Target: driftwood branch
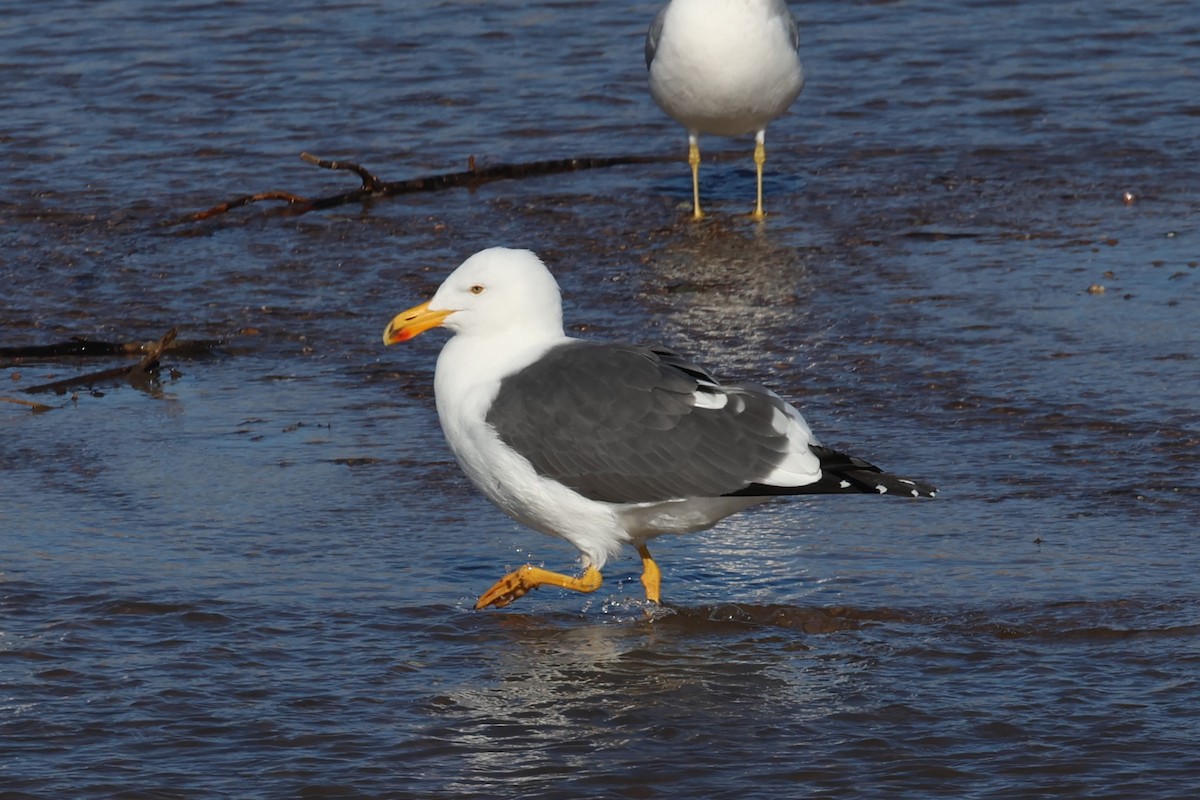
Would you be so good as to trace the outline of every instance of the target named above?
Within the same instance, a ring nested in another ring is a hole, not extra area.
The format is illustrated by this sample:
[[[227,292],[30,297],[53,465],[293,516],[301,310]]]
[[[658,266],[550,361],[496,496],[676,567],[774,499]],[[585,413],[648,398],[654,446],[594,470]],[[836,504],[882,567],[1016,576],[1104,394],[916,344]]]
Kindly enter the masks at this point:
[[[520,179],[636,164],[663,163],[680,160],[675,157],[644,155],[561,159],[512,164],[500,164],[481,168],[477,167],[473,156],[469,157],[467,170],[399,181],[384,181],[358,163],[321,159],[308,153],[302,153],[301,158],[306,162],[325,169],[355,172],[362,182],[358,189],[325,197],[309,199],[286,191],[276,190],[241,196],[177,220],[174,224],[205,220],[225,213],[236,208],[264,201],[281,201],[287,204],[284,214],[297,215],[372,199],[455,188],[474,188],[493,181]]]
[[[36,345],[9,347],[0,347],[0,358],[8,359],[41,361],[62,358],[105,357],[110,356],[140,355],[149,351],[158,342],[111,342],[78,338],[73,338],[66,341],[48,345]],[[224,343],[217,340],[187,340],[175,339],[168,345],[167,349],[179,355],[202,355],[211,353]]]
[[[70,389],[118,379],[126,379],[136,382],[146,381],[157,367],[162,354],[176,337],[177,331],[173,327],[161,339],[148,345],[144,356],[138,363],[100,371],[26,388],[23,392],[30,394],[51,392],[62,394]]]

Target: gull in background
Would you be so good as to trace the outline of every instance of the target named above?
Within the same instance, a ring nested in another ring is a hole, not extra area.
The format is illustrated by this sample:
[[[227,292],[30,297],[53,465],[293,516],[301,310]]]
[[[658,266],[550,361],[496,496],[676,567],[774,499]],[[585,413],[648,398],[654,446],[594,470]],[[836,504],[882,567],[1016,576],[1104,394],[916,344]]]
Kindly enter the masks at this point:
[[[650,94],[664,111],[687,129],[693,184],[693,218],[703,218],[699,195],[700,133],[731,137],[755,132],[754,158],[757,175],[757,201],[752,217],[763,219],[763,173],[766,126],[789,108],[804,88],[804,72],[798,55],[799,39],[798,25],[784,0],[673,0],[657,14],[648,31],[645,46]]]

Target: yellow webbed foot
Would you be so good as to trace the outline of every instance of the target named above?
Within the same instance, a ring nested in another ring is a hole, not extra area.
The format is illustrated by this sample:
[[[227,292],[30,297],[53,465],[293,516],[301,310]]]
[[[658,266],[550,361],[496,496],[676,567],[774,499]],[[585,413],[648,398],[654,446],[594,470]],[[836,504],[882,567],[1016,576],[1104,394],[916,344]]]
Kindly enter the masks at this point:
[[[643,573],[641,577],[641,581],[645,589],[647,601],[661,603],[661,571],[646,547],[644,545],[637,548],[643,562]]]
[[[595,566],[589,566],[581,576],[575,577],[553,572],[527,564],[504,576],[479,598],[475,605],[476,610],[490,606],[501,608],[508,605],[539,586],[551,585],[589,594],[599,588],[602,582],[601,572]]]

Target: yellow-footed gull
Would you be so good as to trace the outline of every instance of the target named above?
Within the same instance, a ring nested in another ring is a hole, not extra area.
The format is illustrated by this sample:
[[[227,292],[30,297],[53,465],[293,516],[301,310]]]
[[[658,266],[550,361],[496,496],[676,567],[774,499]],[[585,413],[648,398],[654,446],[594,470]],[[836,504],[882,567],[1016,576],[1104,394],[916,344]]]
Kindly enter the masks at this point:
[[[504,577],[479,598],[475,608],[504,606],[542,584],[588,592],[599,588],[605,563],[627,544],[637,548],[643,563],[642,581],[648,601],[660,601],[660,572],[646,546],[658,535],[700,531],[737,512],[780,495],[819,493],[873,493],[934,497],[932,485],[887,474],[865,461],[821,446],[800,413],[775,393],[753,384],[722,384],[707,371],[666,348],[580,340],[564,334],[560,288],[541,260],[531,251],[495,248],[472,255],[444,281],[431,299],[397,315],[384,331],[384,344],[403,342],[438,325],[452,331],[437,360],[434,384],[438,414],[449,446],[469,479],[497,506],[522,525],[567,540],[582,553],[583,575],[571,577],[527,564]]]
[[[687,129],[693,184],[693,217],[703,218],[699,195],[699,134],[737,136],[753,132],[756,137],[754,154],[757,176],[757,201],[753,217],[763,219],[763,165],[765,161],[765,130],[768,123],[782,115],[798,97],[804,87],[804,74],[798,54],[799,40],[798,25],[784,0],[673,0],[659,12],[649,28],[645,44],[650,93],[661,109]]]

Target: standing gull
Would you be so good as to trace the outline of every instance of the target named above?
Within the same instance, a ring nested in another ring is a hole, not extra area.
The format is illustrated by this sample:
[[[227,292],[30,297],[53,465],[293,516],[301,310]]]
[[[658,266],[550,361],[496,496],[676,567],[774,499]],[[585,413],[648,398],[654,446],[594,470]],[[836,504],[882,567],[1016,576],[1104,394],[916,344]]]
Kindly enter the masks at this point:
[[[430,300],[397,315],[383,333],[384,344],[403,342],[438,325],[452,332],[438,359],[434,380],[438,414],[449,446],[469,479],[511,518],[533,529],[568,540],[582,553],[583,574],[571,577],[527,564],[502,578],[477,600],[476,608],[505,606],[542,584],[591,593],[600,586],[605,562],[629,543],[641,554],[646,599],[660,601],[660,572],[646,546],[657,535],[705,530],[727,516],[780,495],[819,493],[873,493],[933,497],[933,486],[887,474],[865,461],[821,446],[799,412],[771,391],[752,384],[721,384],[708,371],[663,348],[583,341],[564,334],[559,285],[532,251],[493,248],[471,256],[446,279]]]
[[[694,219],[703,218],[699,197],[699,134],[706,133],[732,137],[754,132],[756,137],[754,156],[757,174],[757,201],[753,217],[763,219],[763,165],[765,161],[765,130],[768,123],[785,113],[804,87],[804,74],[798,54],[799,36],[797,23],[784,0],[673,0],[657,14],[648,31],[645,46],[650,92],[657,105],[688,130],[689,158],[693,180]]]

